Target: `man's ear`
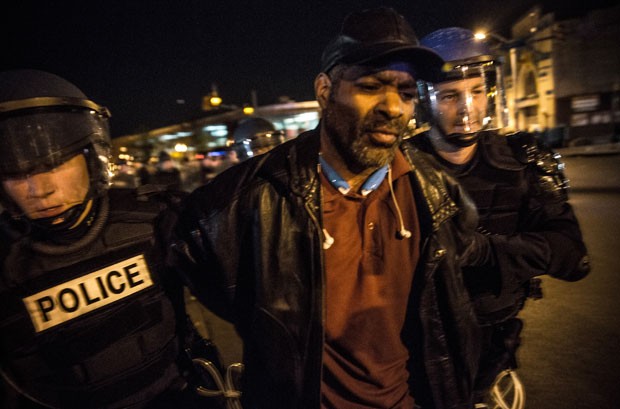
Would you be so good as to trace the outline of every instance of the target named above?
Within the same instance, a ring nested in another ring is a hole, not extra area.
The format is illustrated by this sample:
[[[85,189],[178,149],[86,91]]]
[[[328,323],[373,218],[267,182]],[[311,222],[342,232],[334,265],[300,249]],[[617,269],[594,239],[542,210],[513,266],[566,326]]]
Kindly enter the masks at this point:
[[[328,99],[332,89],[332,82],[328,75],[324,73],[320,73],[315,79],[314,84],[315,96],[321,108],[324,109],[326,108]]]

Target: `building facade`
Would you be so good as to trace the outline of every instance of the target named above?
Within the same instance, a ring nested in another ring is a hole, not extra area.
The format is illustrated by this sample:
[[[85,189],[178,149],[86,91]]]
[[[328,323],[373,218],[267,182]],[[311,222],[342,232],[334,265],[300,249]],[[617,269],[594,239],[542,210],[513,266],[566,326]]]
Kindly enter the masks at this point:
[[[617,141],[620,136],[620,33],[620,4],[609,8],[595,10],[582,17],[558,20],[553,13],[544,13],[540,6],[535,7],[512,26],[511,38],[503,47],[506,51],[507,73],[505,77],[506,93],[510,116],[510,123],[513,128],[538,132],[553,146],[570,146]]]

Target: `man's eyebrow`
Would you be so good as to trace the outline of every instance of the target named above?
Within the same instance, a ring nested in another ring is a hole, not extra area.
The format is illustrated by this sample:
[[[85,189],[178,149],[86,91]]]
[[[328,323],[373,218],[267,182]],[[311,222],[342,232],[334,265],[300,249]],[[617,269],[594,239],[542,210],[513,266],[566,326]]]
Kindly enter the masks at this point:
[[[461,92],[456,88],[448,88],[444,89],[438,90],[438,93],[454,93]]]
[[[458,93],[466,91],[461,89],[456,87],[451,87],[453,88],[448,88],[442,89],[437,92],[442,93]],[[479,83],[468,88],[473,89],[477,89],[484,88],[485,84],[483,83]]]

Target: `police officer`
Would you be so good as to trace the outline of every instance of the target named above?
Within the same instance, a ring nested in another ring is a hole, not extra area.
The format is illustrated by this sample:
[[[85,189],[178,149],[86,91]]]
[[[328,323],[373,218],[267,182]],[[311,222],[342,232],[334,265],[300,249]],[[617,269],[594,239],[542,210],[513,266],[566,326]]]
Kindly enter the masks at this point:
[[[156,171],[149,179],[149,183],[154,184],[161,185],[173,190],[181,190],[182,180],[181,173],[177,166],[168,152],[164,151],[159,151],[158,160]]]
[[[240,121],[233,132],[233,146],[237,154],[237,160],[243,161],[250,157],[256,156],[266,152],[285,141],[284,132],[276,129],[275,125],[266,119],[259,117],[251,117]]]
[[[203,157],[200,162],[200,172],[201,176],[200,181],[200,185],[209,181],[223,171],[236,164],[239,163],[238,155],[235,151],[237,147],[227,145],[225,146],[220,146],[212,147],[203,153]],[[244,147],[240,147],[241,149],[245,149]]]
[[[0,367],[4,389],[0,406],[12,408],[154,408],[205,407],[204,397],[198,403],[184,376],[188,369],[182,365],[187,332],[181,285],[165,275],[152,244],[152,222],[165,203],[161,195],[139,196],[133,189],[110,189],[108,110],[91,101],[76,86],[53,74],[33,69],[0,72],[0,200],[4,209],[0,231]]]
[[[476,39],[470,30],[452,27],[435,31],[422,39],[421,44],[434,50],[446,61],[444,80],[434,83],[420,82],[421,110],[430,124],[430,129],[411,138],[421,150],[432,153],[463,185],[477,206],[480,216],[479,231],[487,234],[497,254],[494,267],[469,269],[465,277],[475,301],[476,311],[483,328],[485,346],[476,387],[482,401],[498,375],[505,369],[517,367],[515,356],[522,324],[517,315],[528,295],[539,281],[533,277],[545,274],[564,280],[573,281],[583,278],[589,271],[587,254],[578,222],[568,201],[567,185],[558,156],[538,143],[532,135],[524,132],[505,134],[501,130],[506,127],[501,61],[494,56],[487,44]]]

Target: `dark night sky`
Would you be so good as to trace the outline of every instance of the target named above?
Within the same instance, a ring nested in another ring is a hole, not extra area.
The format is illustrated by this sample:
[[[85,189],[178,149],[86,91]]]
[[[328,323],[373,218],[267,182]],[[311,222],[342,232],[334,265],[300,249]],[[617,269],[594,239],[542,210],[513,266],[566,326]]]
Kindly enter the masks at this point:
[[[251,102],[251,90],[255,90],[259,105],[275,103],[280,95],[300,101],[313,99],[312,81],[317,72],[322,49],[338,31],[343,18],[348,12],[378,5],[391,5],[410,21],[419,37],[441,27],[456,25],[471,28],[482,27],[508,35],[511,21],[527,12],[534,4],[543,4],[560,14],[571,14],[585,7],[594,8],[611,5],[616,1],[591,0],[576,6],[567,6],[568,1],[492,0],[303,1],[297,0],[240,2],[236,1],[195,0],[147,1],[117,0],[110,1],[66,0],[45,1],[21,0],[12,3],[9,12],[5,7],[0,18],[1,69],[34,68],[53,72],[75,83],[92,99],[112,110],[111,126],[113,137],[157,127],[199,116],[202,96],[209,93],[214,82],[225,103],[239,105]]]

